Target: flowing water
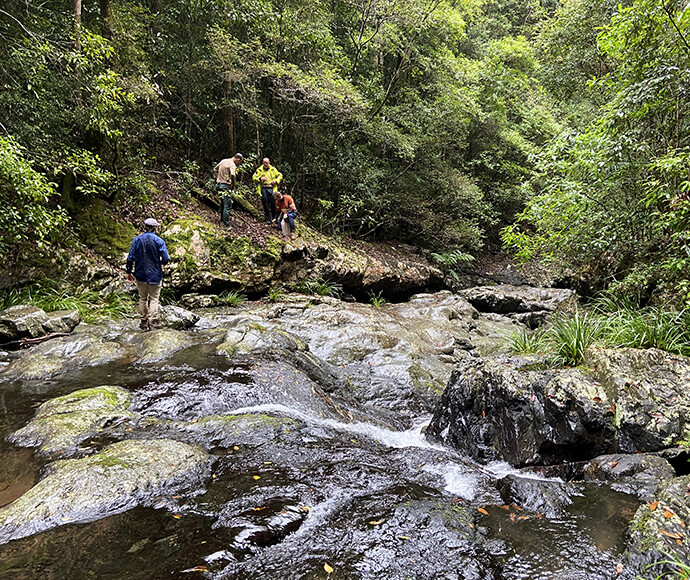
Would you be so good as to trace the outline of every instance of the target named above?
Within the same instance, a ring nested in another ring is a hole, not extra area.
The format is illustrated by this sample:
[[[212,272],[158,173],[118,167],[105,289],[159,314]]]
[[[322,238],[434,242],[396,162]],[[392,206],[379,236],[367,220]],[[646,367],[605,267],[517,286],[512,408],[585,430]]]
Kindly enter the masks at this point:
[[[6,380],[0,387],[0,505],[6,505],[36,483],[44,463],[31,450],[16,448],[3,439],[30,420],[40,402],[85,387],[104,384],[124,386],[134,395],[134,407],[143,420],[83,443],[83,453],[89,453],[118,438],[161,437],[175,430],[212,453],[212,474],[202,488],[153,498],[144,506],[95,521],[66,525],[0,546],[0,579],[221,578],[233,579],[354,578],[371,579],[581,579],[632,578],[614,573],[624,548],[624,531],[639,501],[605,487],[575,483],[571,504],[554,518],[505,503],[496,483],[507,474],[523,476],[503,465],[480,466],[453,450],[428,443],[422,432],[428,414],[405,409],[407,427],[400,429],[375,407],[323,395],[304,372],[278,358],[267,356],[221,357],[205,344],[186,349],[160,364],[144,366],[124,361],[72,371],[52,380]],[[208,416],[254,417],[256,427],[229,436],[212,430],[194,430]]]

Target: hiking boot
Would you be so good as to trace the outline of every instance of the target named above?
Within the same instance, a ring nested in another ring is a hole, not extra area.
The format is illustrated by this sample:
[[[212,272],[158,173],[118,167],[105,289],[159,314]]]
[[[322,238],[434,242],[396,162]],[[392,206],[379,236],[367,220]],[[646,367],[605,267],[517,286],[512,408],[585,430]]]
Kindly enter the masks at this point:
[[[145,320],[141,320],[140,324],[139,326],[141,330],[145,330],[145,331],[150,329],[149,326],[148,322]]]
[[[154,330],[163,328],[162,327],[162,325],[157,321],[150,321],[148,325],[149,330]]]

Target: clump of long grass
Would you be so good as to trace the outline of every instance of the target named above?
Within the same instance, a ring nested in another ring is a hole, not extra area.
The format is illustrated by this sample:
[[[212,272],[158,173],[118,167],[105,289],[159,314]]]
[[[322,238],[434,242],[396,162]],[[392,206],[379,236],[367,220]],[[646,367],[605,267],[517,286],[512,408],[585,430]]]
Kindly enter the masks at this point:
[[[596,301],[589,312],[577,311],[572,315],[559,314],[555,317],[548,329],[539,331],[520,330],[507,338],[509,351],[526,354],[539,353],[551,358],[554,364],[569,365],[580,365],[583,361],[586,350],[595,343],[606,347],[656,348],[675,354],[690,355],[690,311],[686,310],[676,312],[648,307],[642,308],[633,300],[604,298]]]
[[[219,294],[218,298],[218,302],[222,304],[234,307],[240,306],[242,304],[247,301],[247,296],[241,293],[234,291],[226,291]]]
[[[61,286],[57,281],[46,279],[40,283],[36,283],[19,289],[13,289],[0,295],[0,309],[5,309],[15,305],[28,304],[42,309],[47,312],[62,310],[77,310],[85,321],[89,322],[101,317],[117,319],[132,313],[136,304],[134,298],[128,294],[110,293],[103,296],[94,291],[90,291],[77,293],[70,289]]]
[[[659,580],[663,579],[670,580],[690,580],[690,564],[687,563],[680,559],[679,555],[665,553],[664,555],[666,559],[652,563],[645,568],[645,571],[654,568],[661,566],[664,566],[671,569],[655,576],[652,580]],[[648,580],[637,575],[636,580]]]
[[[546,339],[544,329],[538,329],[532,330],[526,327],[521,327],[519,330],[515,331],[508,336],[508,349],[512,352],[523,354],[535,354],[544,353],[546,346]]]
[[[307,278],[297,283],[293,289],[297,292],[305,294],[314,294],[322,296],[332,296],[336,297],[342,295],[342,287],[340,284],[318,278]]]

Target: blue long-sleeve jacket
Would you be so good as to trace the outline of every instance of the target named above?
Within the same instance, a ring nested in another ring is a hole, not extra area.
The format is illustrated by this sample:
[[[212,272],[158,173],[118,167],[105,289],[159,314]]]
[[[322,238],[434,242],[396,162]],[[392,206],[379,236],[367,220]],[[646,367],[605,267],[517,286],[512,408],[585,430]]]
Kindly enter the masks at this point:
[[[169,262],[169,256],[164,241],[152,232],[146,232],[134,238],[128,255],[126,268],[127,273],[131,273],[134,265],[134,275],[138,282],[146,282],[150,284],[157,284],[161,282],[163,276],[161,267]]]

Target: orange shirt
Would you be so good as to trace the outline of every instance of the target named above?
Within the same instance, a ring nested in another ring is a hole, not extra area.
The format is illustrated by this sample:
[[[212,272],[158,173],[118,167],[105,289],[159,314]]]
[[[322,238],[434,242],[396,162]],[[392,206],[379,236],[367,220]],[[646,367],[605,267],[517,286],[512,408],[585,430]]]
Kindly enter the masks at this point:
[[[275,199],[276,207],[276,212],[280,212],[284,210],[296,210],[296,206],[295,206],[293,198],[289,195],[283,195],[282,200]]]

